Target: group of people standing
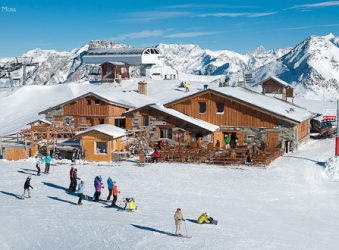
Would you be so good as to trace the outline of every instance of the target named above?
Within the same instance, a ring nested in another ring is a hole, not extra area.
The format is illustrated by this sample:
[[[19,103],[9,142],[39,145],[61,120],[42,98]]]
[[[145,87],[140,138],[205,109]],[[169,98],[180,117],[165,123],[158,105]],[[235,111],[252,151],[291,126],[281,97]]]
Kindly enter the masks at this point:
[[[44,162],[45,166],[44,173],[47,174],[49,174],[51,162],[52,162],[52,158],[49,153],[46,156],[42,157],[38,157],[37,161],[36,162],[37,174],[39,177],[41,174],[41,168]]]
[[[69,191],[72,192],[77,192],[79,197],[78,204],[78,205],[82,205],[82,201],[84,198],[84,181],[79,178],[77,172],[77,168],[73,167],[71,167],[70,172],[70,182]],[[109,176],[107,180],[108,193],[107,200],[105,201],[110,201],[112,196],[113,196],[113,198],[111,206],[116,206],[117,199],[120,192],[117,185],[116,181],[113,181]],[[98,202],[100,199],[101,193],[104,188],[103,181],[101,176],[96,176],[94,180],[94,184],[95,192],[93,197],[93,201]],[[77,186],[77,180],[80,180],[80,182]]]

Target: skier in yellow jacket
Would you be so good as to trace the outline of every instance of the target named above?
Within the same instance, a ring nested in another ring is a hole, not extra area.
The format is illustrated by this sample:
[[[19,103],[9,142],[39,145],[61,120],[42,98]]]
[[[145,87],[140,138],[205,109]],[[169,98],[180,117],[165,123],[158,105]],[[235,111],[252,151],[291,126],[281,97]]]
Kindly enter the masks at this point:
[[[202,223],[211,224],[213,222],[213,218],[211,216],[210,218],[207,212],[204,213],[199,216],[197,223],[198,221],[198,224],[204,224]]]
[[[175,234],[181,236],[182,236],[180,226],[181,228],[182,221],[186,221],[185,220],[183,217],[183,216],[182,212],[180,208],[178,208],[175,213],[174,216],[175,223],[176,227],[176,231]]]

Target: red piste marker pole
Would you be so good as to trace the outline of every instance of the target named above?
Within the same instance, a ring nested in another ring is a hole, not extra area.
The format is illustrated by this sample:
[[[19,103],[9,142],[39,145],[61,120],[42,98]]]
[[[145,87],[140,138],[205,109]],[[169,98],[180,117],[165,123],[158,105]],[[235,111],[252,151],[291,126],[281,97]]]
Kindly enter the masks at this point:
[[[339,125],[338,127],[339,123],[339,100],[337,100],[337,115],[336,119],[337,123],[336,136],[335,154],[336,158],[337,157],[339,156]]]

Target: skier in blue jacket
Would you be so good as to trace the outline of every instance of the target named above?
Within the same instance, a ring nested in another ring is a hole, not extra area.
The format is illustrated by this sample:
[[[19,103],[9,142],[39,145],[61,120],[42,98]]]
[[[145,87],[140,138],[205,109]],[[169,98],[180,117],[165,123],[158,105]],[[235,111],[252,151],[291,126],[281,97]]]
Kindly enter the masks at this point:
[[[114,185],[112,180],[110,176],[109,178],[108,176],[107,183],[109,193],[107,199],[107,201],[109,201],[112,195],[113,185]]]
[[[52,158],[48,152],[47,154],[44,158],[43,160],[45,164],[45,168],[44,173],[47,174],[48,174],[50,169],[50,165],[52,161]]]

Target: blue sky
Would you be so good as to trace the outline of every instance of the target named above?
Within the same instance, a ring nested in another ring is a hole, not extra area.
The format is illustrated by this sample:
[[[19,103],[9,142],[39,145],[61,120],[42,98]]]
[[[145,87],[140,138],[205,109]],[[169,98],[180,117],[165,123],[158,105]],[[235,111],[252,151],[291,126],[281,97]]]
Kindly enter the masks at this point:
[[[261,44],[266,48],[273,49],[293,46],[311,34],[324,35],[332,32],[339,37],[339,1],[321,1],[303,0],[299,1],[283,0],[248,0],[238,1],[229,0],[191,1],[167,0],[151,1],[141,0],[137,1],[129,0],[120,1],[114,0],[102,0],[98,1],[90,0],[0,0],[0,57],[19,55],[28,50],[35,48],[65,50],[69,50],[80,47],[91,40],[102,39],[117,40],[137,47],[152,46],[161,43],[193,43],[199,45],[203,48],[232,50],[243,53],[253,50]]]

